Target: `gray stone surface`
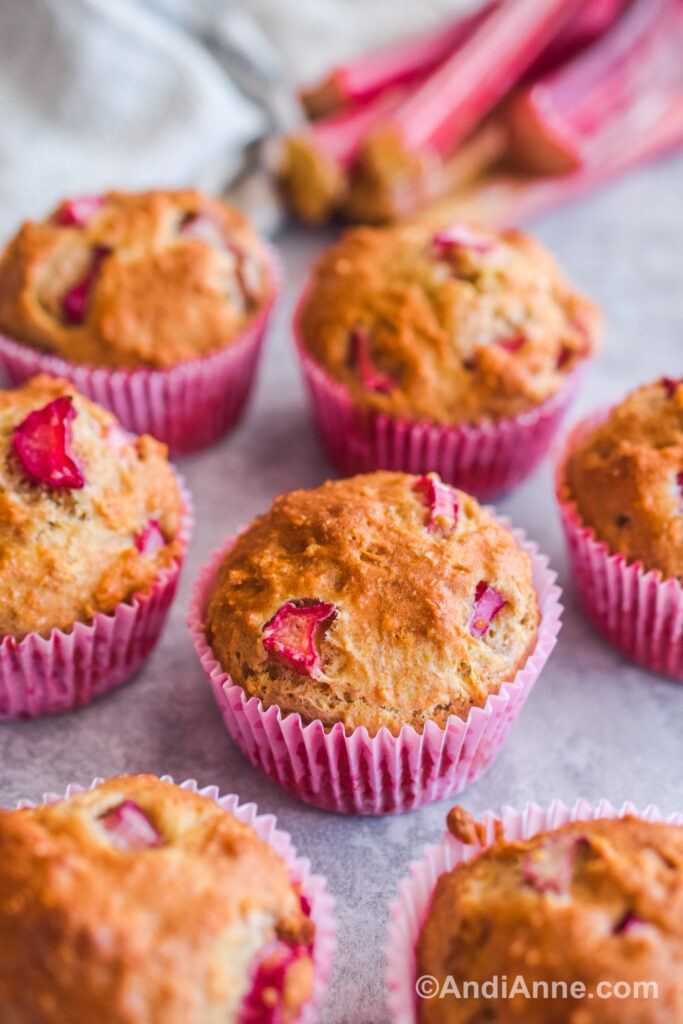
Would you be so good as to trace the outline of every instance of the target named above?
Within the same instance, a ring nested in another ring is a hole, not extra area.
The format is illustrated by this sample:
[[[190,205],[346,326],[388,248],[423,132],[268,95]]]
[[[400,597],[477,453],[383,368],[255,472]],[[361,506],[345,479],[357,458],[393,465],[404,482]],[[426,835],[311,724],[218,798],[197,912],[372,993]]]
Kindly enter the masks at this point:
[[[0,725],[0,797],[4,805],[101,774],[149,771],[216,784],[275,813],[318,872],[326,874],[337,901],[340,943],[330,995],[319,1020],[324,1024],[378,1024],[387,1020],[383,1000],[383,948],[388,905],[411,859],[420,857],[424,843],[439,839],[449,804],[441,803],[398,818],[355,820],[322,813],[293,800],[251,768],[226,734],[183,623],[190,583],[218,541],[268,506],[277,493],[299,486],[314,486],[332,473],[312,434],[288,330],[289,314],[309,263],[325,240],[293,232],[280,241],[289,281],[267,348],[255,398],[242,425],[218,447],[179,463],[197,501],[197,524],[180,594],[161,644],[137,678],[113,696],[79,712],[50,720]],[[547,551],[566,591],[566,612],[559,644],[493,768],[462,797],[471,810],[581,797],[659,804],[664,811],[683,810],[683,688],[630,667],[600,640],[581,617],[571,586],[552,489],[549,464],[500,506]],[[573,416],[616,398],[641,381],[683,373],[682,158],[619,182],[598,196],[539,222],[534,229],[556,252],[574,280],[604,306],[608,325],[605,347],[593,369]]]

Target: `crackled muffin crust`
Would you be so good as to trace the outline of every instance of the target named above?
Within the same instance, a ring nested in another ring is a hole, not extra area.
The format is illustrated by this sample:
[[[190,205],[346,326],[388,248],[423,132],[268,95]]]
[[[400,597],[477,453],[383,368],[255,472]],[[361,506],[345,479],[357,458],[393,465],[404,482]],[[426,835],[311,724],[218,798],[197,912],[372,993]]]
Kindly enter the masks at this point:
[[[226,203],[192,190],[180,191],[152,191],[140,194],[111,192],[101,197],[81,197],[64,201],[43,223],[25,223],[6,249],[0,261],[0,329],[18,341],[76,363],[112,367],[149,367],[166,368],[215,352],[236,340],[249,322],[271,297],[275,286],[265,248],[244,216]]]
[[[312,491],[299,490],[279,497],[270,511],[256,520],[238,539],[222,563],[208,603],[205,622],[207,639],[222,666],[248,695],[302,716],[304,722],[318,719],[328,728],[341,721],[348,732],[363,724],[373,736],[384,725],[396,735],[405,723],[421,731],[428,720],[443,726],[450,715],[463,717],[513,677],[535,646],[539,613],[529,558],[505,529],[471,497],[442,483],[435,473],[421,478],[402,473],[378,472],[326,483]]]
[[[331,376],[347,387],[355,403],[396,417],[452,425],[510,418],[534,408],[559,390],[569,374],[596,351],[602,321],[596,305],[573,292],[551,256],[540,244],[518,230],[497,232],[460,223],[436,231],[427,224],[413,223],[386,229],[359,228],[351,231],[320,260],[300,311],[299,328],[303,345]]]
[[[314,929],[284,863],[257,834],[211,800],[148,776],[114,778],[90,792],[34,809],[0,812],[0,1016],[4,1024],[151,1024],[233,1024],[252,989],[269,975],[263,969],[268,957],[286,957],[281,987],[274,995],[282,1003],[284,1024],[294,1020],[312,991],[313,967],[310,952]]]
[[[592,527],[598,539],[605,541],[612,553],[620,552],[631,562],[641,561],[646,570],[658,570],[666,577],[674,577],[683,583],[683,381],[666,378],[635,391],[611,412],[606,420],[577,442],[568,455],[565,480],[561,487],[561,497],[574,501],[583,523]]]
[[[574,823],[523,841],[498,841],[471,860],[439,878],[417,948],[417,976],[432,974],[441,986],[450,974],[462,994],[466,981],[482,984],[493,977],[507,978],[510,988],[519,974],[531,992],[536,982],[583,982],[587,996],[582,999],[503,999],[476,998],[471,987],[466,998],[445,997],[419,1000],[420,1024],[471,1024],[482,1021],[503,1024],[623,1024],[677,1024],[683,1017],[683,827],[629,819]],[[598,998],[597,985],[642,982],[655,982],[659,995],[648,998]]]
[[[79,395],[71,383],[41,374],[16,390],[0,391],[0,639],[8,635],[19,640],[33,630],[47,637],[54,628],[70,630],[76,622],[87,622],[95,611],[111,612],[117,604],[151,588],[161,570],[178,558],[183,546],[178,535],[183,508],[176,478],[167,460],[165,446],[148,436],[132,437],[123,432],[114,416]]]

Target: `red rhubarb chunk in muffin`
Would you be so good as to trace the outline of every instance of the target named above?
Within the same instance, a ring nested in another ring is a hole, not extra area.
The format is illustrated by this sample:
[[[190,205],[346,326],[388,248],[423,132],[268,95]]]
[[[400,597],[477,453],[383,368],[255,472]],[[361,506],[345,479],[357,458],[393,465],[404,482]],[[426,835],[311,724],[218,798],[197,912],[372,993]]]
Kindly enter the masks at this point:
[[[303,722],[321,721],[326,729],[342,722],[347,732],[363,724],[373,736],[384,725],[396,735],[406,723],[421,731],[428,720],[443,726],[451,714],[464,718],[515,675],[535,646],[540,615],[528,556],[505,529],[469,495],[443,484],[435,474],[419,477],[401,473],[379,472],[327,483],[314,490],[284,494],[237,539],[220,566],[205,612],[205,633],[219,663],[248,696],[302,717]],[[479,593],[482,579],[489,591]]]
[[[47,637],[53,629],[70,630],[76,622],[89,622],[95,612],[111,613],[119,603],[151,589],[162,570],[172,565],[182,551],[179,530],[184,509],[176,478],[163,445],[148,436],[125,435],[112,415],[81,396],[69,382],[39,375],[18,389],[0,391],[0,639],[8,635],[20,640],[33,631]]]
[[[311,953],[315,930],[285,863],[255,831],[209,799],[149,776],[114,778],[90,791],[32,809],[0,812],[0,1001],[4,1021],[84,1024],[294,1024],[312,993],[314,967]]]
[[[683,381],[664,378],[634,392],[612,410],[605,420],[575,439],[567,455],[565,478],[561,484],[561,498],[575,502],[580,518],[612,552],[624,555],[629,562],[640,562],[646,570],[659,570],[664,577],[674,577],[683,583],[683,501],[681,487],[683,479]]]
[[[516,229],[500,232],[458,221],[438,227],[415,222],[384,229],[359,228],[349,231],[318,263],[300,310],[298,328],[303,346],[333,379],[347,387],[354,404],[401,419],[451,425],[497,422],[532,410],[560,391],[568,376],[596,352],[601,334],[601,317],[596,305],[573,290],[551,255],[536,240]]]
[[[0,257],[0,330],[20,342],[79,364],[94,366],[168,368],[216,352],[235,342],[272,297],[274,282],[266,249],[244,216],[221,200],[190,190],[174,192],[158,191],[136,194],[111,192],[99,197],[77,197],[64,201],[43,223],[25,223]]]

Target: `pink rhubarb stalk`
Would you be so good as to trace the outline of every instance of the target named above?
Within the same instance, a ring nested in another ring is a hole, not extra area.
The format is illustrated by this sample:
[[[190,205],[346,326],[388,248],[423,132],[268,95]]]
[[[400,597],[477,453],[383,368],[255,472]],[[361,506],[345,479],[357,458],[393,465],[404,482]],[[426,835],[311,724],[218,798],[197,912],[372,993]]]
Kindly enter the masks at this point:
[[[550,837],[541,844],[529,850],[524,860],[523,869],[524,879],[539,892],[547,892],[564,893],[569,887],[572,880],[577,850],[580,844],[586,842],[583,838],[572,835],[560,835],[555,837]]]
[[[495,619],[507,602],[497,590],[484,581],[480,581],[477,585],[475,593],[475,599],[469,625],[469,632],[476,639],[480,639],[484,636]]]
[[[83,471],[72,449],[72,438],[71,421],[78,415],[70,398],[63,396],[30,413],[16,429],[14,435],[14,448],[26,471],[33,479],[50,487],[76,489],[84,488],[85,482]]]
[[[331,603],[321,603],[303,606],[289,602],[281,607],[265,628],[263,632],[263,644],[268,654],[281,660],[297,673],[314,679],[319,677],[323,665],[317,646],[321,634],[337,614],[336,606]]]
[[[436,233],[433,238],[433,245],[438,255],[447,258],[454,250],[463,249],[469,249],[480,254],[486,254],[494,250],[495,242],[493,238],[462,222],[455,222]]]
[[[65,200],[54,214],[53,221],[56,225],[81,228],[85,227],[94,214],[100,210],[104,204],[103,198],[96,196],[82,196]]]
[[[135,537],[135,541],[136,547],[140,554],[147,557],[152,557],[165,547],[166,541],[158,522],[151,519],[142,532]]]
[[[63,296],[62,303],[62,309],[65,320],[72,325],[80,325],[85,320],[90,300],[92,290],[100,270],[101,264],[111,250],[107,247],[99,246],[94,249],[89,269],[79,283]]]
[[[128,800],[100,816],[99,820],[102,827],[108,835],[113,845],[124,851],[131,851],[155,848],[163,845],[163,839],[153,823],[134,801]]]
[[[395,389],[395,382],[387,375],[382,373],[376,369],[373,363],[370,351],[370,340],[365,330],[357,327],[351,334],[351,345],[353,362],[361,378],[362,384],[365,390],[381,393],[389,393]]]
[[[275,938],[265,948],[258,959],[250,979],[250,986],[242,1002],[236,1024],[284,1024],[286,1019],[283,1004],[288,972],[301,958],[310,956],[310,949],[304,945],[294,946]]]
[[[448,537],[453,531],[457,524],[459,509],[459,501],[457,491],[452,487],[444,483],[435,475],[429,474],[418,479],[413,486],[413,490],[424,495],[429,509],[427,532],[435,533],[444,538]]]
[[[519,167],[545,174],[562,174],[583,166],[596,166],[611,153],[619,151],[625,140],[639,137],[663,115],[676,91],[683,86],[680,57],[683,46],[683,8],[678,0],[633,0],[609,32],[573,60],[528,87],[513,104],[509,121],[513,155]]]

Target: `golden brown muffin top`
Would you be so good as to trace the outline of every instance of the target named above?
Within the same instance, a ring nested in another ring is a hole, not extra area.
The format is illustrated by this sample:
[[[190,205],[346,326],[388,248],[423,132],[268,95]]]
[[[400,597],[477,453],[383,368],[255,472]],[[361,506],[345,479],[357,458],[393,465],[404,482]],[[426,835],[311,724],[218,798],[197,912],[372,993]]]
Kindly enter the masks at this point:
[[[683,583],[683,381],[665,378],[635,391],[611,411],[607,419],[576,442],[569,452],[561,497],[573,500],[584,523],[593,528],[598,539],[605,542],[612,553],[620,552],[631,562],[641,562],[646,570],[658,570],[666,577],[676,577]]]
[[[183,507],[175,475],[167,460],[165,446],[147,435],[137,438],[124,433],[113,415],[79,395],[71,383],[41,374],[17,389],[0,391],[0,639],[8,634],[19,640],[33,630],[47,637],[54,628],[69,630],[76,621],[87,622],[96,611],[111,612],[118,603],[150,589],[162,570],[178,558],[183,544],[178,536]]]
[[[678,1024],[683,1018],[683,827],[629,819],[574,823],[523,841],[500,840],[471,860],[439,878],[417,948],[417,976],[432,974],[441,987],[449,974],[462,994],[465,981],[481,984],[495,976],[508,978],[510,989],[519,974],[532,992],[534,983],[573,982],[585,984],[586,998],[491,999],[475,998],[472,987],[466,1000],[452,996],[419,1000],[420,1024],[472,1024],[483,1020],[498,1024],[669,1024]],[[598,999],[597,985],[642,982],[655,982],[659,997]]]
[[[359,228],[351,231],[320,260],[301,309],[299,324],[303,344],[330,375],[348,387],[354,402],[397,417],[452,425],[510,418],[533,408],[556,393],[573,370],[595,352],[601,331],[601,315],[593,303],[572,291],[553,258],[539,243],[516,229],[501,232],[455,223],[435,232],[428,224],[413,223],[385,229]]]
[[[436,474],[421,478],[402,473],[376,472],[284,494],[238,538],[219,569],[206,612],[206,636],[220,664],[247,693],[309,722],[318,719],[328,728],[341,721],[348,732],[363,724],[373,736],[384,725],[396,735],[406,723],[421,731],[429,719],[443,726],[450,715],[464,717],[514,676],[535,646],[539,613],[529,558],[512,537],[475,499],[442,483]]]
[[[313,968],[309,953],[314,931],[284,862],[255,832],[211,800],[149,776],[115,778],[87,793],[33,809],[0,812],[0,1002],[3,1024],[99,1024],[230,1024],[235,1021],[263,952],[278,952],[280,939],[288,951],[304,946],[292,960],[285,982],[286,1023],[310,994]]]
[[[25,223],[0,258],[0,329],[17,340],[75,363],[113,367],[148,367],[167,368],[214,352],[232,343],[272,295],[274,283],[265,248],[244,215],[223,201],[192,190],[133,193],[110,192],[101,197],[81,197],[64,201],[43,223]]]

